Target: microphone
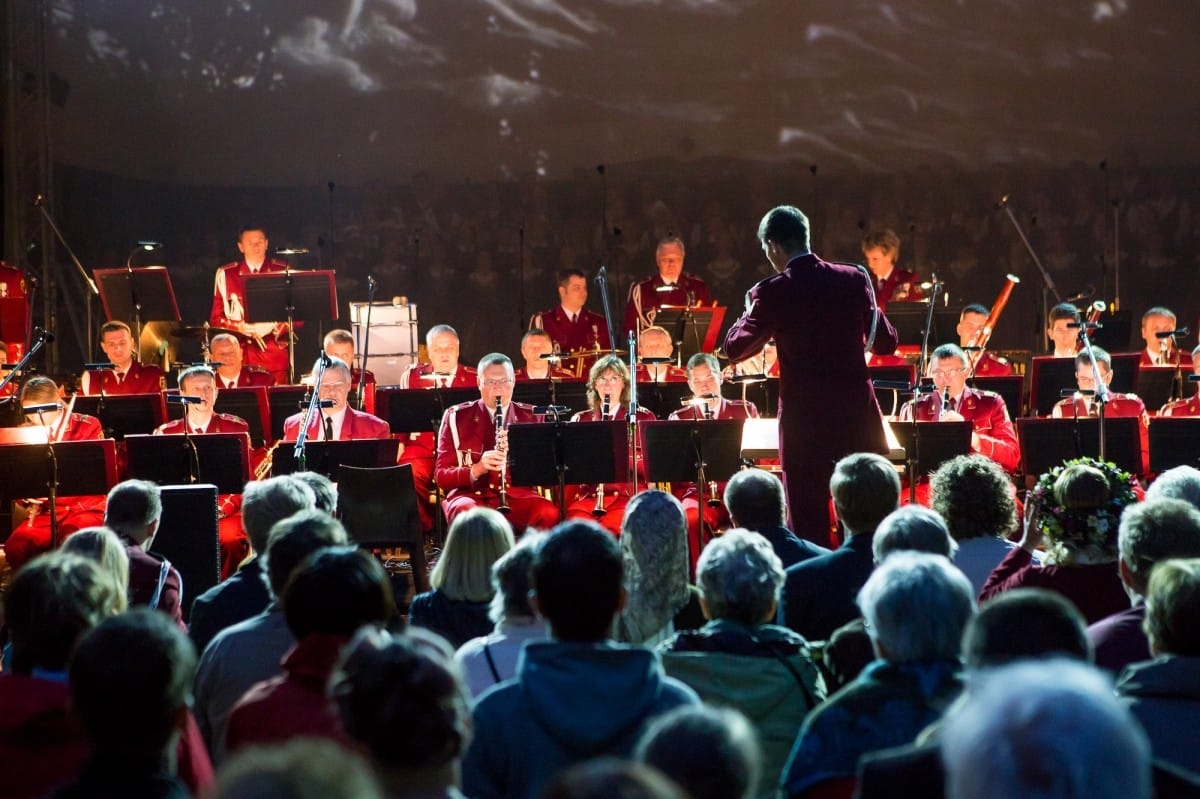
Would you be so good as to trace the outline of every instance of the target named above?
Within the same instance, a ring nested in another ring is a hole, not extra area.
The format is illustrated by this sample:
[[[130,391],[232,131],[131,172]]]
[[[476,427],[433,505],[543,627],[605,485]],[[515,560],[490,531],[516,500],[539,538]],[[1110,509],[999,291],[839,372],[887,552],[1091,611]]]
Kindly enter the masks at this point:
[[[22,412],[26,415],[38,414],[56,411],[63,407],[62,403],[55,402],[49,403],[22,406]]]
[[[376,281],[372,275],[368,275],[367,282],[369,292],[374,292],[376,285]]]
[[[1104,326],[1099,323],[1083,321],[1085,322],[1072,322],[1067,324],[1066,327],[1070,329],[1078,329],[1086,327],[1089,331],[1102,328]]]
[[[665,284],[662,286],[656,287],[656,292],[670,292],[680,288],[677,283],[673,283],[669,284]]]
[[[559,362],[562,358],[561,353],[553,352],[549,353],[541,353],[538,358],[550,361],[555,363]]]
[[[53,332],[40,328],[35,328],[35,333],[37,333],[39,338],[45,343],[50,343],[55,340],[55,336]]]
[[[33,206],[36,208],[41,208],[44,202],[44,198],[42,194],[37,194],[33,202]]]
[[[326,368],[328,368],[332,363],[331,357],[323,351],[319,355],[317,361],[319,364]]]
[[[168,395],[167,398],[168,403],[188,405],[196,405],[201,404],[205,401],[202,397],[194,395],[181,395]]]
[[[115,364],[108,362],[97,362],[95,363],[87,363],[83,364],[84,370],[88,371],[115,370]]]
[[[331,407],[336,403],[331,399],[321,399],[316,402],[316,407],[321,408],[327,408]],[[309,405],[309,401],[302,400],[298,402],[298,406],[302,409],[307,409]]]
[[[688,398],[681,398],[681,405],[687,406],[691,405],[692,406],[704,405],[710,400],[715,399],[717,395],[709,393],[709,394],[698,395]]]
[[[1009,199],[1009,195],[1006,194],[1001,197],[999,201],[996,205],[996,208],[1003,208],[1007,207]]]
[[[603,265],[601,265],[594,280],[597,284],[602,283],[606,280],[606,267]]]
[[[878,379],[872,381],[872,387],[880,389],[902,391],[912,391],[913,387],[906,381],[894,381]]]
[[[1155,337],[1159,339],[1165,339],[1177,336],[1187,336],[1190,332],[1187,326],[1170,331],[1156,332]]]
[[[276,254],[283,255],[289,255],[306,254],[310,251],[306,248],[282,248],[275,250]]]

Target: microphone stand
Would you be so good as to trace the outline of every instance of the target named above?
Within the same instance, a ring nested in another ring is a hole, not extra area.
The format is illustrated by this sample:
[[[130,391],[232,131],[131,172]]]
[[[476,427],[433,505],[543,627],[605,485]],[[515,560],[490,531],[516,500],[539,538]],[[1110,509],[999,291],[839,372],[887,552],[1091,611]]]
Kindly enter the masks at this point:
[[[610,339],[611,350],[612,354],[616,353],[615,341],[616,340],[608,289],[607,274],[606,266],[601,265],[596,276],[595,281],[600,287],[600,291],[606,324]],[[633,351],[631,348],[630,353],[632,362]],[[630,374],[635,376],[634,372]]]
[[[938,299],[945,286],[937,280],[936,274],[934,274],[930,293],[922,339],[922,345],[918,368],[918,374],[925,374],[929,363],[929,342],[933,326],[934,310]]]
[[[93,308],[92,303],[93,297],[99,296],[99,290],[94,280],[90,277],[59,229],[52,216],[46,208],[43,196],[39,194],[35,199],[34,204],[55,235],[56,238],[66,251],[72,262],[87,286],[89,292],[86,299],[85,306],[86,333],[83,338],[86,342],[87,360],[93,360],[94,344],[92,312]]]
[[[630,378],[630,401],[627,421],[628,425],[629,446],[632,468],[632,476],[633,496],[638,493],[637,451],[639,442],[637,414],[638,410],[636,370],[637,363],[636,352],[636,339],[634,331],[628,331],[629,362]]]
[[[1094,386],[1094,398],[1096,402],[1099,422],[1098,426],[1099,434],[1099,448],[1098,459],[1102,461],[1106,460],[1106,443],[1105,406],[1111,399],[1111,394],[1107,386],[1101,378],[1098,365],[1095,358],[1092,345],[1088,331],[1089,327],[1099,328],[1101,325],[1090,325],[1086,322],[1080,322],[1079,336],[1083,346],[1082,352],[1086,352],[1090,361]]]
[[[365,400],[365,395],[364,391],[367,360],[369,351],[369,343],[372,307],[376,286],[373,276],[368,275],[367,283],[368,289],[365,332],[363,336],[363,345],[360,358],[360,373],[357,394],[358,411],[364,410]]]
[[[142,308],[133,277],[132,260],[139,250],[153,250],[153,245],[140,243],[130,252],[125,265],[130,296],[130,302],[134,312],[134,340],[140,362],[140,353],[142,326],[141,312]]]
[[[1040,260],[1012,211],[1008,201],[1008,195],[1004,195],[998,203],[1010,220],[1041,276],[1043,281],[1041,318],[1043,322],[1049,318],[1049,294],[1053,294],[1056,303],[1062,303],[1062,298],[1051,275]]]
[[[29,363],[37,352],[47,343],[53,342],[55,336],[51,331],[41,330],[36,341],[33,345],[0,382],[0,393],[20,374]]]
[[[323,351],[314,365],[313,376],[314,380],[311,398],[308,402],[303,421],[300,426],[294,448],[294,457],[299,471],[307,471],[305,451],[309,426],[317,413],[320,402],[319,393],[319,387],[327,366],[331,363],[329,357]]]
[[[200,469],[198,451],[194,441],[190,432],[190,413],[191,407],[190,403],[184,402],[184,410],[182,419],[183,423],[184,446],[190,451],[189,468],[189,483],[194,484],[198,482]]]

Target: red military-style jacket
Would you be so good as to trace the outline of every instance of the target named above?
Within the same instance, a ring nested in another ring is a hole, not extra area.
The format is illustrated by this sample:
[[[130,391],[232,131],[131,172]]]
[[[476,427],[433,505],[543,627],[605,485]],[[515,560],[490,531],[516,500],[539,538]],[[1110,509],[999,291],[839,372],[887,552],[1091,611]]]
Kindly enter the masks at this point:
[[[978,435],[980,442],[978,452],[997,462],[1008,472],[1015,471],[1020,460],[1020,450],[1014,426],[1002,397],[994,392],[965,387],[953,408],[968,421],[972,422],[974,431]],[[915,418],[919,421],[936,421],[941,413],[942,397],[937,394],[930,394],[922,397],[917,404]],[[909,401],[900,409],[899,418],[906,421],[914,419],[913,402]]]
[[[91,370],[84,372],[80,382],[81,394],[92,396],[103,394],[108,395],[122,395],[156,393],[162,389],[164,380],[163,372],[158,366],[144,364],[134,361],[123,375],[111,370]]]
[[[668,285],[658,273],[631,286],[623,321],[624,325],[618,336],[628,331],[637,332],[654,324],[654,318],[658,310],[664,306],[674,306],[697,305],[710,305],[712,301],[708,287],[700,277],[690,273],[681,273],[672,290],[658,291]]]
[[[585,308],[580,311],[576,320],[572,322],[567,312],[560,306],[535,314],[530,321],[530,329],[543,329],[564,354],[582,350],[607,350],[611,348],[610,338],[604,317]]]

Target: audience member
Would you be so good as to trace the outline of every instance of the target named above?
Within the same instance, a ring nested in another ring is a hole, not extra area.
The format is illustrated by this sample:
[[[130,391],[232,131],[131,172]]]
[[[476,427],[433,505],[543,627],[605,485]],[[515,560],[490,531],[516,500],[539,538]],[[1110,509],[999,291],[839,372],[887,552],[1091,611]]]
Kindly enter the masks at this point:
[[[296,643],[279,604],[273,601],[263,613],[220,631],[202,654],[195,681],[195,704],[197,717],[214,761],[219,762],[224,758],[226,721],[231,708],[252,686],[280,674],[282,658]],[[279,597],[296,567],[318,549],[346,545],[348,537],[340,522],[319,511],[308,509],[274,524],[266,546],[266,566],[271,596]]]
[[[1146,611],[1145,596],[1150,575],[1155,565],[1168,559],[1200,557],[1200,511],[1186,502],[1176,499],[1160,499],[1129,506],[1122,515],[1118,533],[1119,575],[1133,606],[1095,622],[1087,630],[1094,649],[1096,666],[1115,674],[1128,664],[1151,659],[1149,644],[1143,628]]]
[[[635,759],[656,768],[686,791],[690,799],[751,799],[759,795],[772,796],[774,790],[760,791],[765,771],[755,729],[738,710],[697,705],[677,708],[653,722],[637,745]]]
[[[209,642],[222,630],[259,614],[270,604],[271,597],[262,556],[266,551],[269,534],[276,523],[300,511],[313,508],[315,499],[312,491],[305,488],[307,481],[289,475],[246,483],[241,508],[243,526],[252,548],[251,557],[243,563],[235,574],[197,597],[191,609],[189,634],[199,653],[203,653]]]
[[[208,799],[384,799],[384,793],[363,759],[335,742],[314,738],[302,738],[271,747],[253,747],[237,752],[219,772],[214,790]]]
[[[781,783],[788,796],[851,796],[859,757],[866,752],[911,743],[920,731],[941,716],[961,690],[959,651],[963,630],[974,612],[973,593],[968,580],[943,557],[927,553],[895,553],[879,566],[859,592],[859,602],[878,659],[850,684],[809,715],[800,730]]]
[[[541,795],[540,799],[690,799],[685,791],[656,769],[648,765],[611,757],[607,757],[583,762],[566,769],[553,779]]]
[[[129,588],[129,557],[121,540],[113,531],[105,527],[88,527],[80,530],[65,540],[60,548],[62,552],[80,555],[96,563],[104,575],[112,579],[114,585],[123,597],[127,597]]]
[[[543,533],[529,530],[515,547],[498,559],[492,567],[491,582],[494,592],[489,609],[489,617],[496,625],[490,634],[469,640],[458,649],[454,657],[461,668],[472,696],[477,697],[490,687],[515,676],[518,659],[525,642],[545,640],[549,635],[544,621],[538,618],[529,603],[530,570],[537,547],[545,537]]]
[[[735,473],[727,483],[724,495],[725,504],[729,511],[732,525],[759,533],[770,543],[785,569],[803,560],[829,553],[828,549],[798,537],[786,527],[786,506],[782,482],[775,475],[761,469],[745,469]]]
[[[881,563],[892,553],[898,551],[917,551],[940,555],[952,560],[957,547],[943,518],[936,512],[920,505],[906,505],[892,512],[880,523],[872,540],[872,550],[875,563]]]
[[[369,758],[388,797],[425,797],[445,799],[462,799],[460,760],[471,738],[469,696],[445,642],[436,635],[415,627],[405,635],[395,636],[372,627],[363,628],[347,646],[328,687],[344,734]]]
[[[885,457],[870,453],[860,453],[845,457],[837,463],[830,481],[830,488],[835,512],[845,530],[845,541],[840,548],[828,554],[811,558],[788,568],[778,621],[811,641],[824,641],[839,627],[860,615],[854,598],[873,570],[872,536],[880,522],[899,506],[900,482],[894,467]]]
[[[292,477],[308,486],[314,495],[316,509],[332,515],[337,511],[338,498],[336,485],[325,475],[314,471],[305,470],[294,473]]]
[[[1181,465],[1167,470],[1158,475],[1146,491],[1145,500],[1150,501],[1155,499],[1170,498],[1183,500],[1200,510],[1200,469],[1191,466]]]
[[[1200,751],[1197,747],[1195,733],[1200,692],[1200,559],[1165,560],[1154,568],[1149,580],[1144,624],[1151,652],[1155,659],[1127,667],[1118,680],[1117,689],[1148,736],[1154,757],[1200,775]]]
[[[184,633],[162,614],[139,607],[102,621],[80,640],[69,667],[70,699],[89,745],[90,755],[75,781],[55,794],[60,799],[91,797],[190,797],[189,788],[176,776],[175,753],[180,736],[187,728],[192,679],[196,664],[194,649]]]
[[[709,623],[697,631],[679,633],[660,646],[665,672],[690,686],[706,703],[736,708],[754,725],[761,748],[762,771],[768,777],[761,786],[763,796],[772,796],[802,720],[825,696],[824,682],[812,660],[807,643],[798,633],[772,624],[784,578],[783,567],[767,541],[756,533],[735,529],[711,541],[702,552],[697,572],[701,606]]]
[[[1007,539],[1018,527],[1015,487],[1005,470],[991,459],[976,455],[963,455],[944,462],[930,477],[931,506],[944,520],[958,547],[952,559],[955,565],[967,575],[977,595],[992,571],[1016,544]]]
[[[622,552],[612,536],[593,522],[569,521],[557,526],[538,549],[531,571],[533,607],[549,624],[553,641],[526,644],[516,678],[485,692],[473,708],[474,736],[463,763],[463,791],[474,799],[538,796],[550,778],[566,766],[603,755],[629,756],[646,723],[675,706],[699,702],[693,690],[665,675],[656,654],[646,649],[615,646],[608,635],[624,601]]]
[[[1068,660],[1021,662],[975,674],[966,700],[947,717],[941,738],[948,798],[1038,799],[1148,799],[1151,795],[1151,762],[1146,736],[1113,695],[1111,682],[1091,666]]]
[[[187,631],[182,616],[183,590],[182,579],[176,568],[165,559],[150,553],[162,514],[161,489],[157,484],[143,480],[127,480],[111,488],[106,501],[104,525],[115,532],[125,545],[129,563],[129,593],[131,606],[143,606],[158,610],[173,619],[181,629]]]
[[[686,516],[678,499],[664,491],[646,490],[634,496],[626,507],[619,540],[624,562],[626,601],[617,621],[615,639],[623,642],[655,646],[674,633],[677,617],[694,598],[688,580],[689,563]],[[688,617],[696,623],[685,628],[691,629],[703,622],[692,614]],[[678,618],[679,624],[685,624],[684,618]]]
[[[429,629],[446,638],[452,647],[458,647],[470,639],[488,634],[492,628],[487,609],[494,594],[490,576],[494,563],[513,547],[512,529],[505,517],[496,510],[480,506],[459,514],[451,525],[441,554],[429,577],[432,590],[413,597],[409,610],[409,621],[412,625]]]

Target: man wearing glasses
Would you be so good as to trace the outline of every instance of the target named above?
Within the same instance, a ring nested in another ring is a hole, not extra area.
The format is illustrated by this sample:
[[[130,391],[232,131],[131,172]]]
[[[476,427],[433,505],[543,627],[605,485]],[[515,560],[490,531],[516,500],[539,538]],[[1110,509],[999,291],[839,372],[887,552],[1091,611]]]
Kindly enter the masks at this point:
[[[514,531],[518,536],[528,527],[546,530],[554,526],[560,519],[556,506],[531,488],[514,486],[508,483],[507,463],[508,453],[507,429],[510,424],[537,422],[532,406],[512,401],[514,374],[511,358],[499,353],[490,353],[478,363],[479,400],[458,404],[448,409],[443,417],[439,432],[434,476],[438,486],[447,494],[442,506],[448,523],[452,523],[456,516],[474,507],[483,506],[504,511],[505,506]]]
[[[355,410],[349,406],[348,398],[351,387],[351,368],[339,358],[331,358],[322,376],[318,388],[320,399],[334,402],[331,407],[321,409],[310,424],[307,435],[308,440],[332,440],[385,439],[390,437],[390,429],[387,422],[371,414]],[[284,441],[296,441],[305,415],[303,411],[286,419],[284,423]]]
[[[901,421],[969,421],[974,425],[971,440],[972,450],[996,461],[1007,471],[1012,472],[1018,465],[1020,452],[1015,430],[1002,397],[994,392],[967,387],[968,357],[961,348],[952,344],[943,344],[935,349],[931,355],[927,375],[933,379],[935,391],[915,401],[911,400],[901,408],[899,415]]]

